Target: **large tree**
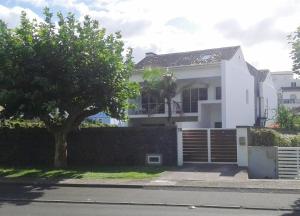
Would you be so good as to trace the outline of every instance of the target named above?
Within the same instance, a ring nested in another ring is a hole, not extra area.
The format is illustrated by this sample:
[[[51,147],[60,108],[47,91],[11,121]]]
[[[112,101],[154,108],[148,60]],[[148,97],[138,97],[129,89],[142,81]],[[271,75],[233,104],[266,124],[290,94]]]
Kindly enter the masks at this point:
[[[175,97],[177,88],[176,79],[173,73],[169,71],[162,68],[149,68],[151,69],[146,69],[144,70],[143,79],[144,79],[143,90],[150,95],[154,96],[155,97],[160,97],[165,99],[167,104],[168,110],[168,116],[167,121],[170,126],[172,123],[172,98]]]
[[[293,72],[299,75],[300,75],[300,26],[299,26],[296,31],[291,34],[288,38],[289,38],[289,42],[291,45],[292,50],[291,51],[291,56],[293,63]]]
[[[27,18],[25,12],[22,13],[20,25],[14,29],[9,29],[4,22],[0,20],[0,103],[4,108],[0,116],[8,117],[39,118],[44,122],[48,130],[55,136],[55,151],[54,166],[59,167],[67,166],[67,136],[70,131],[78,127],[85,118],[99,112],[104,112],[115,118],[121,119],[125,117],[128,106],[128,98],[135,97],[138,90],[136,84],[128,82],[133,68],[131,50],[125,50],[120,33],[106,34],[105,29],[100,27],[98,22],[85,15],[83,22],[78,21],[73,14],[69,13],[66,17],[61,13],[57,13],[58,24],[53,22],[53,16],[49,9],[45,7],[44,12],[45,19],[41,23]]]

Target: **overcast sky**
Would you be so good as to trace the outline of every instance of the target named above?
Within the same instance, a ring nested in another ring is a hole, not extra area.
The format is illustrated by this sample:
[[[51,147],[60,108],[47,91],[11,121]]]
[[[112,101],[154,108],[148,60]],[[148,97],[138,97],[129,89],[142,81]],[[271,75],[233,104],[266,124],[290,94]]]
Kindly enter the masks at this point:
[[[55,12],[59,11],[66,12],[70,11],[76,14],[80,19],[87,14],[96,19],[110,32],[121,30],[127,46],[133,47],[134,51],[135,62],[143,58],[145,52],[165,53],[197,50],[227,46],[241,45],[246,60],[260,69],[268,69],[272,71],[291,70],[290,48],[286,37],[300,25],[300,0],[83,0],[0,0],[0,19],[4,20],[11,28],[19,24],[19,13],[24,9],[30,17],[36,17],[42,19],[42,7],[49,6]]]

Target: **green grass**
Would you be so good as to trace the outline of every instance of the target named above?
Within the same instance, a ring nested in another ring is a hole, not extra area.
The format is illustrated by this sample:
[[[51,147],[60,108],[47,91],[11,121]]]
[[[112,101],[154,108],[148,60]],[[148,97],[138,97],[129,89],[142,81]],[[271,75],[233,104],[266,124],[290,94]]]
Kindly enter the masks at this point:
[[[37,168],[22,168],[4,167],[0,167],[0,177],[11,178],[21,178],[28,177],[32,178],[55,179],[68,179],[72,178],[79,179],[147,179],[157,177],[165,170],[161,167],[114,167],[92,168],[71,168],[67,169]]]

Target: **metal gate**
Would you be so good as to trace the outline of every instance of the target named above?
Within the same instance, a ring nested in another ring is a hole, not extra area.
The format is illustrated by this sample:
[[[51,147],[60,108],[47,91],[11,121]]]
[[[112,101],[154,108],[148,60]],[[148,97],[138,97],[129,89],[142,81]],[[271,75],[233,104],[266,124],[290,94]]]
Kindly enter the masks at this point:
[[[300,179],[300,147],[278,147],[278,175],[280,179]]]
[[[182,140],[183,162],[186,163],[237,163],[237,152],[236,133],[236,129],[186,129],[182,128]]]

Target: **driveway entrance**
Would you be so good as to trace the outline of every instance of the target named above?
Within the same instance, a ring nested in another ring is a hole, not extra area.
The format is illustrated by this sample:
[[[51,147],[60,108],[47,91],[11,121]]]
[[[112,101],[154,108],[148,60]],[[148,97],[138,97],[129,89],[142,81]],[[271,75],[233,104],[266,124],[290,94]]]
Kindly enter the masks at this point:
[[[183,163],[237,163],[237,152],[236,133],[236,129],[201,129],[203,128],[188,129],[182,128],[182,143]]]
[[[181,167],[176,168],[176,169],[164,172],[158,180],[175,181],[222,181],[226,180],[231,181],[248,181],[248,173],[246,168],[240,168],[236,165],[230,164],[186,164]]]

